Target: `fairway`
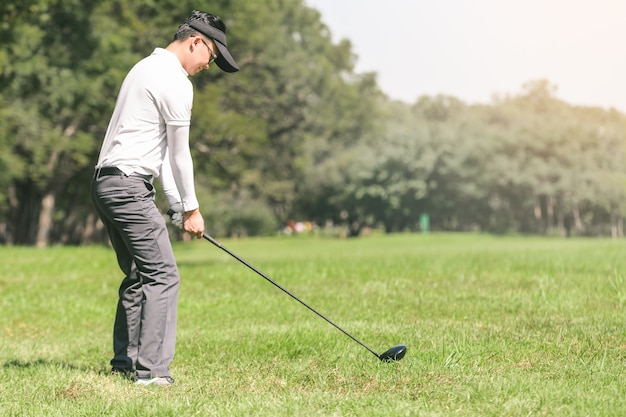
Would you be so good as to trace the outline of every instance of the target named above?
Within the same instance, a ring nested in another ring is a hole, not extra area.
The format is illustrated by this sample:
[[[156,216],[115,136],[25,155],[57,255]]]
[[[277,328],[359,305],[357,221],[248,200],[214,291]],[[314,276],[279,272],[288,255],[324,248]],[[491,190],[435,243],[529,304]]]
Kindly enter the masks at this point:
[[[176,382],[172,387],[140,387],[108,374],[113,320],[120,277],[112,250],[101,246],[36,248],[4,247],[0,250],[0,416],[543,416],[626,416],[624,307],[626,303],[626,240],[552,238],[435,233],[379,235],[347,240],[317,237],[279,237],[221,241],[224,245],[377,352],[399,344],[407,345],[409,351],[401,362],[385,363],[246,267],[204,240],[174,244],[182,278],[179,308],[177,353],[171,369]]]

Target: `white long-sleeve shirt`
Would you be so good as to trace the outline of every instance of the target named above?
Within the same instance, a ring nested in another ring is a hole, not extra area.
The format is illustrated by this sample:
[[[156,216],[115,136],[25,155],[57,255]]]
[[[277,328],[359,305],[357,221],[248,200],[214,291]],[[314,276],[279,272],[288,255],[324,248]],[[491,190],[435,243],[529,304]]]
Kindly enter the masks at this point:
[[[189,147],[189,131],[193,98],[193,87],[186,72],[178,59],[173,53],[161,48],[156,48],[152,54],[138,62],[128,73],[122,85],[104,140],[96,167],[117,167],[128,175],[134,173],[160,176],[169,204],[181,202],[185,211],[196,209],[199,205],[195,194],[193,164]]]

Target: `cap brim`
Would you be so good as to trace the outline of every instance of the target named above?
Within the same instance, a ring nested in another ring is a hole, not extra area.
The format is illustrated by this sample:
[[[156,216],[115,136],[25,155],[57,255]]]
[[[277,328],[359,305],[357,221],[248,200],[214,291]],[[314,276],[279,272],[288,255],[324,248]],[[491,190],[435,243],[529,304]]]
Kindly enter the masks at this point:
[[[236,62],[226,47],[226,36],[224,32],[201,21],[188,18],[185,22],[192,28],[197,31],[212,39],[220,52],[215,62],[220,69],[226,72],[232,73],[240,70]]]
[[[215,62],[220,69],[226,72],[231,73],[239,71],[239,67],[225,45],[214,39],[214,42],[220,52]]]

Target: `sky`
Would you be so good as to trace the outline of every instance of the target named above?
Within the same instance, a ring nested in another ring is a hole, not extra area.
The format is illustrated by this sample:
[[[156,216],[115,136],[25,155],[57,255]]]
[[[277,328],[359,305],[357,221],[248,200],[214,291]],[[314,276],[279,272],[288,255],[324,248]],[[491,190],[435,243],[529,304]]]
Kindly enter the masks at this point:
[[[305,0],[305,4],[320,11],[323,21],[329,28],[335,42],[348,38],[357,57],[356,72],[376,72],[379,86],[390,98],[413,103],[419,96],[443,94],[456,97],[469,104],[493,102],[493,97],[522,94],[525,82],[544,79],[557,87],[555,96],[573,105],[614,108],[626,114],[626,0]]]

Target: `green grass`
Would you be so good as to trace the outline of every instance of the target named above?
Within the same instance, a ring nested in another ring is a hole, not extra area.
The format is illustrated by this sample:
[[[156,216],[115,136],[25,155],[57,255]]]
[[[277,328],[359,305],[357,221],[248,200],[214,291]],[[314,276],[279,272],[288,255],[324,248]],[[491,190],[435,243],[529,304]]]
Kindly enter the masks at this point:
[[[435,234],[376,236],[352,240],[289,237],[222,241],[226,246],[378,352],[401,343],[409,347],[406,357],[398,363],[384,363],[282,292],[206,241],[176,244],[175,249],[183,279],[180,298],[177,355],[171,369],[177,383],[171,387],[140,387],[108,374],[113,316],[120,277],[111,249],[99,247],[41,249],[10,247],[0,248],[0,416],[414,416],[620,416],[626,414],[625,362],[626,240],[572,239]]]

